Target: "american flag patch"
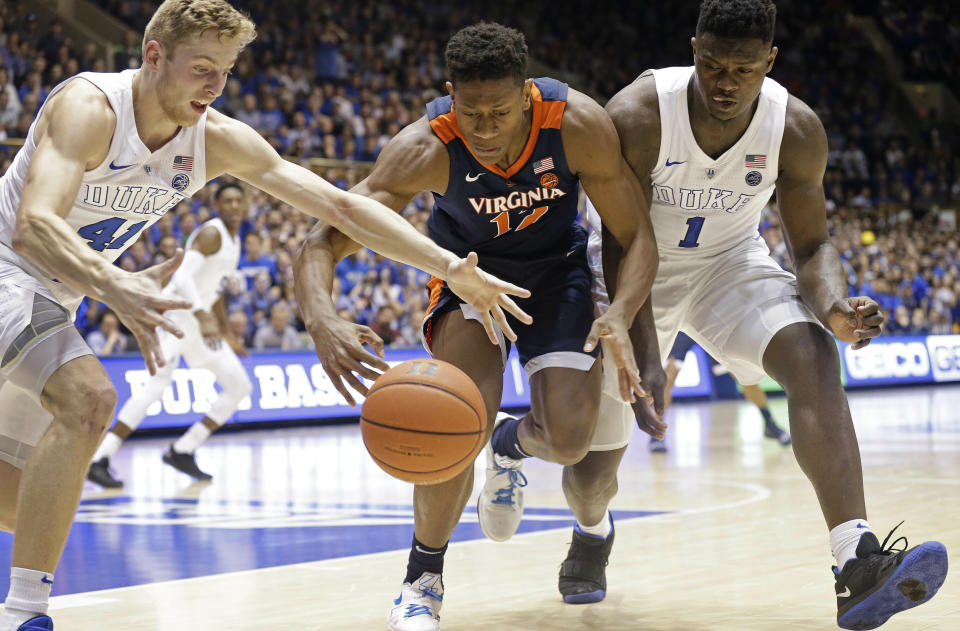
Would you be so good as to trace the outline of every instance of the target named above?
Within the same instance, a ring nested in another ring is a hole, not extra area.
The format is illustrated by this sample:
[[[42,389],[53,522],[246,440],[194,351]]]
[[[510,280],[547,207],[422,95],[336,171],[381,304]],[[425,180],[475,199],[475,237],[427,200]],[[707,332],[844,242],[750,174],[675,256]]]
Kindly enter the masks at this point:
[[[765,168],[766,164],[766,155],[760,154],[747,154],[745,157],[745,167],[761,168]]]
[[[533,163],[533,170],[534,174],[538,174],[555,168],[554,163],[552,157],[548,157]]]
[[[190,171],[192,170],[193,162],[193,157],[179,155],[174,158],[173,163],[173,168],[177,170]]]

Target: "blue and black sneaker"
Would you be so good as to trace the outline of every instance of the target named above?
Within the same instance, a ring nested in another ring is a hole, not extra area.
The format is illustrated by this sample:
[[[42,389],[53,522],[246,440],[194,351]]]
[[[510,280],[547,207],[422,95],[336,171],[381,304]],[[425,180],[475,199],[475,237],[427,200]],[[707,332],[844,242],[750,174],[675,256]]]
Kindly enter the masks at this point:
[[[51,618],[45,615],[41,615],[30,619],[21,624],[16,631],[53,631],[53,623]]]
[[[582,604],[598,602],[604,599],[607,587],[605,573],[614,540],[613,519],[610,515],[611,532],[605,539],[582,532],[578,526],[574,527],[572,540],[566,558],[561,566],[559,576],[559,589],[565,603]]]
[[[934,596],[944,581],[948,567],[947,551],[942,543],[932,541],[907,549],[908,543],[905,537],[898,538],[887,548],[886,544],[896,529],[895,527],[881,545],[872,531],[865,533],[861,538],[856,550],[857,557],[846,562],[842,570],[832,568],[835,576],[838,612],[837,621],[841,628],[855,630],[873,629],[883,624],[893,615],[926,602]],[[893,547],[903,540],[903,548],[898,550]]]

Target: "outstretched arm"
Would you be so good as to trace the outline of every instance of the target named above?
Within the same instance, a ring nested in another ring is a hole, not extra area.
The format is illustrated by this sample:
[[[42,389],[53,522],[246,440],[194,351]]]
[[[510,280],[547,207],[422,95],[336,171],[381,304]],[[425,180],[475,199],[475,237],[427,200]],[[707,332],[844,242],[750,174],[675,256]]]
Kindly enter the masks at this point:
[[[658,256],[647,202],[633,173],[621,154],[617,131],[609,115],[591,99],[572,91],[564,117],[564,142],[568,163],[576,173],[605,226],[625,251],[619,266],[622,276],[629,279],[612,298],[609,309],[595,321],[585,349],[590,350],[601,337],[606,342],[605,350],[612,353],[618,367],[620,392],[624,400],[635,401],[635,395],[646,396],[640,384],[639,372],[628,332],[637,313],[650,292],[658,265]]]
[[[777,199],[786,241],[792,255],[801,297],[823,324],[839,339],[858,349],[869,344],[870,340],[880,334],[883,317],[876,302],[867,296],[848,297],[846,281],[839,253],[830,240],[827,227],[823,180],[827,159],[827,139],[822,123],[813,111],[799,99],[790,97],[780,156],[780,169],[777,182]]]
[[[342,191],[305,168],[284,160],[250,127],[211,110],[207,125],[208,177],[214,177],[222,173],[231,173],[289,204],[328,223],[351,238],[390,258],[416,266],[446,281],[459,296],[480,310],[489,333],[494,340],[492,321],[496,320],[505,331],[509,330],[503,308],[526,323],[530,319],[508,295],[528,297],[529,291],[495,278],[476,268],[477,259],[475,253],[462,260],[438,246],[411,226],[407,221],[374,199]],[[410,161],[412,156],[401,156],[399,160]]]

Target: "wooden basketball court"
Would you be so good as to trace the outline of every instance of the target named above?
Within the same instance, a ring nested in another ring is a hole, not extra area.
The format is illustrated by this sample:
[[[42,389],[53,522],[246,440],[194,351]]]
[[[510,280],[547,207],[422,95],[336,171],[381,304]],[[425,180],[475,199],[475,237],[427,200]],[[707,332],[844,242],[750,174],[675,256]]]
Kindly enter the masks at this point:
[[[381,630],[404,571],[413,524],[410,487],[383,474],[365,455],[356,425],[278,431],[229,433],[215,437],[197,453],[201,467],[216,474],[213,483],[197,486],[159,461],[167,440],[137,440],[124,447],[113,463],[128,485],[122,493],[105,493],[89,487],[56,581],[52,609],[57,631],[87,631],[100,628],[175,631]],[[760,416],[748,402],[680,403],[669,413],[668,454],[648,454],[646,436],[636,434],[621,471],[620,492],[614,503],[617,537],[608,571],[607,600],[593,605],[563,605],[556,588],[557,571],[566,552],[572,521],[560,491],[560,467],[536,461],[526,463],[528,520],[512,542],[497,544],[481,538],[474,509],[469,508],[446,557],[443,631],[575,631],[808,630],[837,628],[827,535],[813,492],[788,449],[763,438]],[[881,539],[901,520],[907,520],[899,530],[914,545],[928,539],[942,540],[953,555],[960,549],[960,386],[855,392],[850,397],[863,453],[870,523]],[[955,569],[936,598],[926,605],[894,617],[883,630],[960,629],[960,580]],[[785,400],[773,399],[770,407],[780,422],[786,419]],[[9,556],[10,537],[1,542]]]

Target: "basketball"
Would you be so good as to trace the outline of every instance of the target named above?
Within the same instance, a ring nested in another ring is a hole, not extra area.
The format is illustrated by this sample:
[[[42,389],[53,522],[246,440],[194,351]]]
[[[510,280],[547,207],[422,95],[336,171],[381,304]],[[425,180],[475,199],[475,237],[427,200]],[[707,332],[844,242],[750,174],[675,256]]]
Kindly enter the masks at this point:
[[[481,449],[486,422],[485,404],[475,383],[462,371],[449,363],[432,359],[408,360],[389,369],[376,380],[363,404],[361,412],[361,430],[364,443],[372,458],[384,471],[399,479],[420,484],[437,484],[451,479],[470,466]]]

